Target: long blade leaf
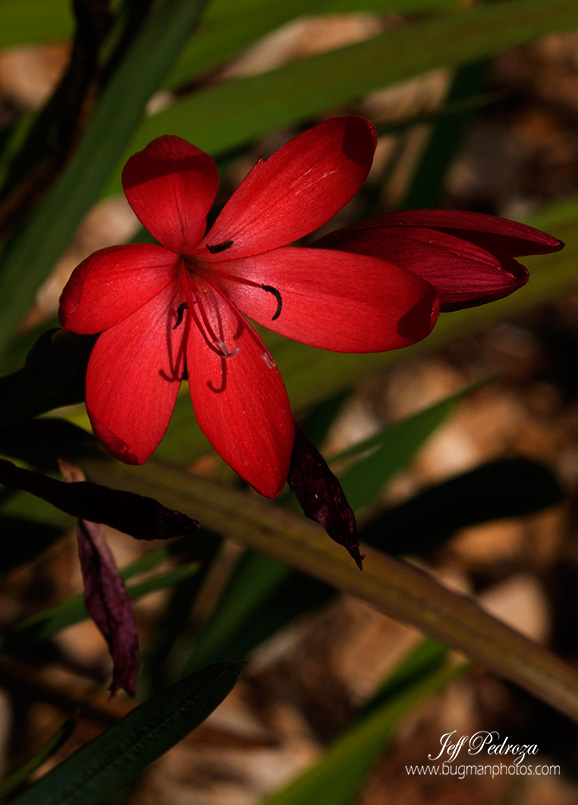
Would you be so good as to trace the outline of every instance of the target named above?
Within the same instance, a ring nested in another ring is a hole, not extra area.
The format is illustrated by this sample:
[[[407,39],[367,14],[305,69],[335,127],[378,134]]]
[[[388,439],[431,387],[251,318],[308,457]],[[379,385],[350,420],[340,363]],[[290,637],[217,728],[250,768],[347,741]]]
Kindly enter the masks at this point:
[[[332,543],[318,527],[303,518],[254,496],[165,465],[160,467],[150,463],[137,469],[95,460],[81,462],[88,477],[144,492],[153,488],[160,499],[184,512],[194,511],[205,527],[282,561],[344,591],[359,596],[391,616],[411,624],[524,688],[578,722],[578,674],[553,654],[482,610],[473,600],[443,587],[427,574],[408,563],[391,558],[367,546],[362,546],[366,556],[363,573],[358,571],[344,551]]]
[[[142,115],[149,98],[165,77],[189,35],[190,30],[200,17],[207,0],[165,0],[156,13],[148,19],[122,64],[111,80],[96,109],[86,134],[64,175],[28,222],[6,243],[0,266],[0,297],[2,308],[0,323],[0,353],[5,349],[32,299],[38,286],[61,253],[80,222],[98,197],[112,168],[116,165]],[[26,272],[23,284],[23,266]]]
[[[244,668],[244,663],[222,663],[201,670],[181,680],[137,707],[120,722],[83,747],[33,785],[28,791],[14,801],[14,805],[99,805],[105,798],[125,785],[147,766],[183,738],[210,715],[233,688]]]

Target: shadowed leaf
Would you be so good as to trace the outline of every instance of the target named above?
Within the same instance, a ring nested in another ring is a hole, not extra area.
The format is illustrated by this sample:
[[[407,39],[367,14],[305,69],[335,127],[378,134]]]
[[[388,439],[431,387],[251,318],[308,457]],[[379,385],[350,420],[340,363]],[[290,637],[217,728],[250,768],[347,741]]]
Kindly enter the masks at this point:
[[[494,461],[462,474],[424,491],[404,504],[377,517],[362,530],[363,540],[392,554],[425,552],[441,544],[462,528],[502,518],[517,517],[537,512],[562,500],[563,492],[553,474],[544,466],[525,458],[513,458]]]
[[[48,477],[36,472],[17,467],[9,461],[0,459],[0,482],[6,486],[24,490],[45,500],[65,512],[81,519],[106,524],[138,539],[167,539],[192,533],[199,525],[196,521],[177,511],[167,509],[152,498],[103,486],[88,482],[79,482],[68,484]]]
[[[244,663],[222,663],[201,670],[181,680],[137,707],[120,722],[83,747],[38,781],[27,791],[14,801],[13,805],[99,805],[110,795],[125,785],[152,762],[181,740],[210,715],[232,689],[245,667]]]

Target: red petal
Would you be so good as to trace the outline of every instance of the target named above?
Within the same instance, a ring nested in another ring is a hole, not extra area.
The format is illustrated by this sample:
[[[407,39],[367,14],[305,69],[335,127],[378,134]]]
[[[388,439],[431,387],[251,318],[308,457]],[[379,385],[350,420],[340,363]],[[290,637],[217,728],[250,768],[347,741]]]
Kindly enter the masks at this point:
[[[406,226],[388,226],[365,229],[348,229],[335,232],[318,241],[316,245],[389,260],[417,274],[435,286],[440,298],[440,307],[443,312],[483,304],[508,295],[526,283],[529,275],[524,267],[508,256],[499,259],[480,247],[447,233],[425,228],[417,228]]]
[[[62,326],[76,333],[91,334],[100,332],[114,325],[129,316],[153,298],[175,278],[178,262],[174,252],[152,244],[135,244],[108,248],[95,252],[75,269],[61,295],[59,315]]]
[[[175,328],[176,312],[183,299],[180,285],[175,281],[128,318],[105,332],[99,337],[90,357],[86,381],[86,405],[96,436],[113,456],[127,463],[140,464],[147,460],[164,435],[174,408],[184,369],[183,343],[185,330],[182,324]]]
[[[285,247],[263,254],[215,266],[214,273],[234,304],[244,313],[266,327],[296,340],[326,349],[344,352],[377,352],[403,347],[427,337],[436,321],[438,307],[436,291],[429,283],[403,268],[378,259],[336,251],[290,247]],[[258,286],[244,284],[222,277],[225,273],[254,281]]]
[[[228,302],[209,286],[197,287],[196,295],[201,302],[190,306],[191,315],[187,351],[188,379],[193,406],[200,427],[224,460],[262,495],[275,498],[282,491],[288,471],[293,439],[293,420],[283,380],[265,346],[251,327]],[[232,355],[226,358],[215,343],[215,337],[219,339]],[[209,334],[202,312],[208,318],[213,333]]]
[[[123,170],[122,179],[124,191],[133,210],[146,229],[166,247],[178,253],[193,250],[205,232],[207,215],[214,201],[218,185],[218,170],[210,156],[180,137],[165,135],[154,140],[142,151],[131,157]]]
[[[266,161],[259,161],[243,181],[224,208],[203,243],[210,251],[215,249],[213,260],[228,259],[253,255],[287,244],[311,232],[327,221],[355,195],[365,181],[372,163],[376,140],[374,128],[367,120],[359,117],[342,117],[321,123],[289,141]]]
[[[541,231],[529,226],[496,216],[463,211],[431,210],[407,210],[387,214],[361,223],[350,228],[352,230],[394,226],[425,227],[440,230],[474,243],[491,252],[503,253],[512,257],[555,252],[563,248],[564,244],[559,240]]]

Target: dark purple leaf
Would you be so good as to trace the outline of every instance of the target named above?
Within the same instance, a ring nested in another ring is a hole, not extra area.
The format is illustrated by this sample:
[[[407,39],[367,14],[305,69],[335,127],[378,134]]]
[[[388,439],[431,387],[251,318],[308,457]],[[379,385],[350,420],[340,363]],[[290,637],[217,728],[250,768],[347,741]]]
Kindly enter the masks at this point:
[[[138,667],[139,646],[133,611],[124,583],[112,554],[105,539],[102,525],[80,519],[77,533],[79,555],[84,583],[86,605],[89,613],[108,643],[114,667],[113,678],[110,688],[112,696],[122,687],[132,696],[135,692]]]
[[[122,578],[106,540],[102,524],[80,519],[77,532],[79,556],[84,583],[86,605],[89,613],[108,643],[113,663],[113,679],[110,687],[111,695],[123,687],[131,696],[135,693],[138,668],[139,647],[135,621],[131,603]],[[85,477],[81,469],[73,463],[63,460],[59,462],[62,474],[68,484],[76,484],[84,481]]]
[[[346,548],[361,570],[364,557],[360,554],[355,517],[337,477],[332,473],[321,454],[308,440],[297,425],[296,427],[288,479],[288,484],[295,495],[306,516],[320,524],[332,539]]]
[[[84,481],[66,483],[48,477],[36,472],[20,468],[6,460],[0,458],[0,484],[24,490],[41,498],[70,515],[92,522],[103,523],[139,539],[168,539],[189,534],[198,527],[198,522],[179,512],[168,509],[152,498]]]

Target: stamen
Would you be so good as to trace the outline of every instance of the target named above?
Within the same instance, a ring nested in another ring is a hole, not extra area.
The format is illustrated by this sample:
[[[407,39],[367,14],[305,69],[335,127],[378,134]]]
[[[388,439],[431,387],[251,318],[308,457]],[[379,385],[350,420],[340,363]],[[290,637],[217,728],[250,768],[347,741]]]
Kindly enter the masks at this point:
[[[273,295],[277,302],[277,308],[271,320],[274,321],[281,315],[282,309],[282,299],[281,292],[275,287],[271,285],[259,283],[240,276],[223,271],[215,266],[211,268],[211,273],[216,276],[227,280],[252,287],[259,288]],[[207,248],[213,249],[216,247],[208,247]]]
[[[175,324],[172,329],[177,329],[180,324],[182,323],[184,315],[184,311],[188,309],[188,304],[185,302],[179,305],[177,309],[177,320]]]
[[[232,240],[227,240],[215,245],[206,245],[207,250],[212,254],[216,254],[224,251],[228,249],[233,245],[234,241]]]
[[[239,350],[239,346],[235,345],[232,351],[229,351],[225,343],[220,339],[215,339],[215,345],[225,358],[229,358],[234,357],[238,354]]]
[[[271,294],[276,298],[277,304],[277,309],[275,313],[272,317],[272,321],[276,320],[280,316],[282,309],[282,299],[280,291],[274,287],[269,285],[261,284],[262,289]]]
[[[231,350],[228,349],[224,341],[218,337],[212,327],[200,294],[196,292],[196,297],[197,307],[200,313],[205,330],[208,343],[214,347],[223,357],[228,358],[234,357],[239,353],[239,348],[237,345]]]

